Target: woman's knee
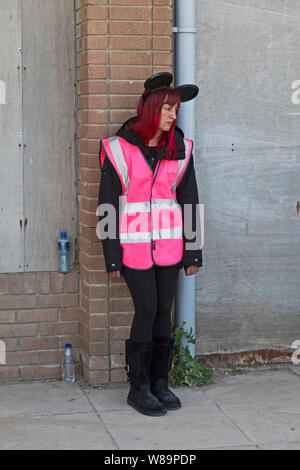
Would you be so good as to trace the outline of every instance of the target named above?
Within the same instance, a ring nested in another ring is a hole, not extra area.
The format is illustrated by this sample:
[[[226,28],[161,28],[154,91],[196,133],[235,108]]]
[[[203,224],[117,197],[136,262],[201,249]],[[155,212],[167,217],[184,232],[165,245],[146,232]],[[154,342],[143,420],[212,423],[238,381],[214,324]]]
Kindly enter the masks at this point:
[[[152,322],[154,319],[156,315],[157,311],[157,300],[155,296],[152,297],[152,298],[145,301],[143,305],[139,310],[140,310],[142,315],[144,319]]]
[[[165,298],[167,299],[160,299],[157,306],[157,315],[160,316],[169,316],[171,312],[172,306],[172,299],[171,299]]]

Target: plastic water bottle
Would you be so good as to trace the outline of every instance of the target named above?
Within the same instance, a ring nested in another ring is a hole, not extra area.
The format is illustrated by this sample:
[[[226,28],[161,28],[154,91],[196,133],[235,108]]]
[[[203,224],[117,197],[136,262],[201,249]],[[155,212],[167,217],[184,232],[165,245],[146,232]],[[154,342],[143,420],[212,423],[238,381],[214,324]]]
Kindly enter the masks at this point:
[[[63,356],[61,365],[62,375],[62,381],[66,383],[74,383],[75,381],[75,372],[74,363],[75,363],[72,351],[72,345],[70,344],[66,344],[65,347],[66,348]]]
[[[66,274],[70,272],[71,271],[70,252],[70,242],[68,238],[67,237],[67,233],[65,232],[61,232],[60,236],[62,237],[58,239],[58,271],[61,273]]]

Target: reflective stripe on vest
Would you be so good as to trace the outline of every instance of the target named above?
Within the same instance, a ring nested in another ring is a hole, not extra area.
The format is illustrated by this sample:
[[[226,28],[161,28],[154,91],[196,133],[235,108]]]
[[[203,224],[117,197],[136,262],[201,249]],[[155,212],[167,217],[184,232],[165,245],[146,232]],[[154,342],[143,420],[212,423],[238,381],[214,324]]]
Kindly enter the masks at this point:
[[[186,158],[182,160],[162,160],[157,163],[154,175],[146,159],[137,146],[131,144],[118,136],[100,141],[107,156],[116,169],[122,185],[122,195],[120,203],[120,242],[123,249],[123,264],[136,269],[147,269],[152,266],[154,262],[159,265],[172,265],[181,261],[183,250],[183,225],[181,207],[176,200],[175,191],[187,167],[192,149],[192,142],[185,139]]]

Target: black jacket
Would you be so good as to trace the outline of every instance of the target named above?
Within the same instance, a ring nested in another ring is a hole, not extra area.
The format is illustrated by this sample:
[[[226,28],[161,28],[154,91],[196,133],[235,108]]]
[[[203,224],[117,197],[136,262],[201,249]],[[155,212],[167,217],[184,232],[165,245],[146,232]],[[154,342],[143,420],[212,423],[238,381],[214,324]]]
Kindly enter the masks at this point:
[[[109,203],[115,206],[117,222],[119,219],[119,198],[122,194],[122,186],[118,175],[110,160],[106,157],[103,164],[101,181],[99,191],[98,204]],[[192,204],[192,229],[195,233],[196,227],[196,206],[199,202],[198,193],[193,160],[193,155],[191,155],[189,163],[176,190],[176,198],[183,211],[184,204]],[[141,151],[147,159],[154,173],[157,160],[165,158],[165,153],[166,149],[163,147],[153,156],[153,151],[143,143],[136,134],[130,127],[136,118],[131,118],[122,126],[116,134],[130,143],[138,146]],[[117,223],[116,239],[111,239],[107,238],[102,240],[104,254],[107,272],[122,270],[123,266],[122,261],[122,248],[119,238],[119,228]],[[188,250],[184,249],[183,257],[178,266],[186,268],[190,266],[202,266],[202,249]],[[176,126],[175,131],[175,135],[177,150],[177,159],[185,159],[185,147],[183,139],[184,135],[181,129]],[[184,236],[184,244],[194,242],[195,238],[186,240]],[[106,214],[98,219],[100,220],[106,216]],[[101,144],[100,146],[99,158],[100,160]]]

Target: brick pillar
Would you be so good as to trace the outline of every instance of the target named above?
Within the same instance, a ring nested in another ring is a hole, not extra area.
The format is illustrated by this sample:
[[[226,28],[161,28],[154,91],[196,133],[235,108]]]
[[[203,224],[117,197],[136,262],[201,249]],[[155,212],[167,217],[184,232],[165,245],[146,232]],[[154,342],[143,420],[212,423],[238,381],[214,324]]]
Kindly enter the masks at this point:
[[[97,385],[113,382],[122,382],[126,380],[124,368],[124,340],[128,338],[134,311],[133,304],[129,291],[123,278],[113,280],[106,272],[102,246],[96,234],[96,227],[98,220],[96,213],[101,172],[99,166],[99,139],[113,135],[123,122],[128,118],[135,115],[138,99],[143,89],[144,80],[153,73],[161,71],[172,71],[172,0],[76,0],[77,18],[77,64],[78,116],[78,187],[79,233],[80,292],[82,315],[82,355],[84,376],[90,385]]]

